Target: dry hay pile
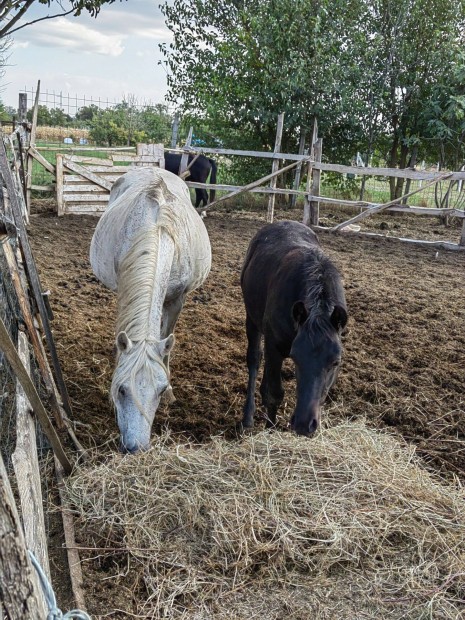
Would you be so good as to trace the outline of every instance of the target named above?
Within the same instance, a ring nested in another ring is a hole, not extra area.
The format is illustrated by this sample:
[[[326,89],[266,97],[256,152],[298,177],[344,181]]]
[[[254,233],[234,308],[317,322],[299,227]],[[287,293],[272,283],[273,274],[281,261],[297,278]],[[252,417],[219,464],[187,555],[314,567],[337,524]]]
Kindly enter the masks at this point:
[[[137,457],[114,455],[105,463],[82,467],[69,482],[68,492],[80,516],[80,534],[86,545],[118,559],[119,565],[114,576],[127,604],[126,617],[203,619],[250,618],[282,619],[429,618],[462,618],[465,608],[465,505],[463,490],[433,477],[417,461],[413,451],[389,436],[368,429],[361,423],[346,423],[330,429],[309,440],[286,433],[260,433],[232,443],[217,437],[206,445],[178,444],[168,435],[158,438],[150,451]]]

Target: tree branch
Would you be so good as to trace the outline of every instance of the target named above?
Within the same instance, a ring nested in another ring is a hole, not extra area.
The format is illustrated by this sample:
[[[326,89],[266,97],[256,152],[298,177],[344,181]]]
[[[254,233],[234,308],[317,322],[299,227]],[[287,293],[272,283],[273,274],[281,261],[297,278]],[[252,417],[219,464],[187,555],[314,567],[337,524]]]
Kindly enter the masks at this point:
[[[61,17],[69,15],[76,10],[73,8],[68,11],[59,14],[53,15],[49,15],[26,23],[12,30],[9,30],[13,22],[17,22],[17,19],[11,20],[0,32],[0,37],[5,36],[5,33],[9,35],[20,30],[25,27],[46,20],[53,19],[57,17]],[[28,0],[29,5],[33,3],[36,0]]]
[[[14,26],[18,21],[31,6],[35,0],[27,0],[21,9],[17,13],[0,31],[0,37],[2,37],[9,33],[12,26]]]

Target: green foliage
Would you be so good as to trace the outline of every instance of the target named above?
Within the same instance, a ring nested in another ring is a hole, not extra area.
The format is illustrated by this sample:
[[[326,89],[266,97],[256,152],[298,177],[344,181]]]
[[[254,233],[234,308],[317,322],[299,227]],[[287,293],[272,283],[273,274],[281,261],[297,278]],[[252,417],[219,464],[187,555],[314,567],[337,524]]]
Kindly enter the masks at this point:
[[[39,105],[38,108],[37,119],[38,125],[42,126],[63,127],[67,127],[71,125],[72,121],[72,117],[59,108],[49,109],[44,105]],[[33,109],[27,111],[27,119],[32,122]]]
[[[324,138],[324,155],[330,160],[348,164],[357,151],[365,153],[368,160],[376,153],[391,165],[407,166],[409,154],[416,148],[421,156],[433,156],[432,150],[459,135],[464,95],[457,66],[465,30],[465,0],[216,0],[193,0],[188,3],[177,0],[161,6],[174,41],[161,46],[168,70],[169,99],[178,105],[198,134],[199,126],[207,144],[218,142],[228,147],[271,150],[274,146],[277,114],[285,112],[285,123],[282,150],[296,151],[301,129],[311,132],[314,118],[318,118],[320,135]]]
[[[157,142],[168,143],[171,133],[171,126],[172,120],[165,105],[145,106],[140,110],[135,101],[128,100],[117,105],[113,108],[96,111],[89,122],[91,128],[90,135],[92,140],[101,145],[107,144],[109,146],[134,145],[140,142]]]

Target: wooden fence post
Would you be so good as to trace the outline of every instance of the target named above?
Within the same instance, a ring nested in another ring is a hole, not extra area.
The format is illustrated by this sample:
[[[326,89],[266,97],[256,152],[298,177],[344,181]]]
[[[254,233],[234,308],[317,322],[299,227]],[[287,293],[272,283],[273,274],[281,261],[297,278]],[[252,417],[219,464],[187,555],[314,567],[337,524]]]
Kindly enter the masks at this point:
[[[178,174],[180,177],[187,169],[189,156],[188,152],[182,154]],[[193,132],[193,127],[190,127],[188,135],[186,142],[184,146],[184,149],[189,149],[191,145],[192,138]]]
[[[300,183],[302,166],[303,165],[299,164],[296,169],[293,187],[294,190],[299,190]],[[306,132],[304,128],[301,131],[298,154],[300,155],[304,155],[305,146]],[[290,200],[290,208],[295,208],[297,197],[297,195],[293,194]]]
[[[280,152],[281,146],[283,128],[284,120],[284,113],[281,113],[278,117],[276,137],[275,142],[274,153]],[[271,194],[269,198],[268,208],[267,215],[267,220],[270,224],[273,222],[274,214],[275,194]],[[275,173],[279,168],[279,159],[273,159],[272,168],[272,173]],[[270,180],[270,188],[275,189],[276,187],[276,175]]]
[[[3,618],[3,611],[10,620],[42,620],[44,616],[40,602],[38,581],[33,573],[27,552],[18,514],[2,457],[0,453],[0,597],[0,611]]]
[[[313,161],[315,157],[315,146],[318,139],[318,124],[317,119],[315,116],[312,137],[310,144],[310,160],[307,167],[306,193],[304,197],[304,205],[303,220],[302,220],[305,225],[309,226],[311,222],[310,211],[310,194],[312,190],[312,181],[313,165]]]
[[[175,113],[175,114],[172,125],[171,147],[172,149],[176,148],[178,134],[179,126],[179,117],[178,113]]]
[[[30,215],[31,203],[32,172],[34,160],[32,156],[28,155],[27,162],[26,194],[26,200],[27,218]],[[39,100],[40,90],[40,80],[38,80],[36,94],[33,111],[31,132],[30,137],[29,144],[35,146],[37,125],[38,111]]]
[[[310,225],[318,225],[319,221],[319,201],[310,200]],[[319,196],[320,194],[321,170],[317,169],[313,169],[313,173],[312,196]],[[322,138],[319,138],[316,143],[314,149],[314,162],[321,162],[322,154]]]
[[[465,245],[465,218],[463,219],[461,235],[459,243],[459,246],[464,247]]]
[[[56,187],[57,209],[57,214],[59,217],[65,215],[65,209],[63,191],[63,177],[64,171],[63,160],[64,154],[56,154],[56,164],[55,168],[56,174]]]
[[[28,549],[33,553],[50,582],[50,572],[44,516],[39,464],[36,439],[36,429],[30,404],[18,380],[17,382],[17,412],[16,435],[16,448],[12,455],[12,460],[17,482],[21,508],[22,520],[24,528],[25,541]],[[24,332],[19,332],[18,339],[18,350],[19,356],[29,374],[30,370],[29,347],[27,338]],[[42,593],[41,595],[43,610],[46,611],[46,603]]]

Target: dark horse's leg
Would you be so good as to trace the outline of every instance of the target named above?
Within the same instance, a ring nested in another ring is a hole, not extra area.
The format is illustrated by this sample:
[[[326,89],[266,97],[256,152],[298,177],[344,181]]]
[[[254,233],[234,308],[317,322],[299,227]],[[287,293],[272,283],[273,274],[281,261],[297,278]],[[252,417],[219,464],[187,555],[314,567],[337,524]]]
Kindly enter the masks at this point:
[[[277,410],[281,404],[284,397],[284,390],[282,386],[281,371],[284,359],[277,349],[272,339],[265,336],[265,362],[263,378],[261,383],[260,390],[263,405],[266,407],[268,416],[266,426],[268,428],[275,426]]]
[[[208,194],[206,190],[201,188],[197,188],[195,189],[196,195],[196,199],[195,208],[199,208],[199,206],[206,206],[208,202]],[[203,203],[202,205],[200,204]]]
[[[244,428],[249,428],[253,427],[253,419],[255,411],[255,389],[257,376],[261,358],[260,343],[261,345],[261,334],[255,326],[249,316],[246,317],[246,333],[248,341],[247,354],[247,364],[249,376],[247,390],[247,395],[245,404],[243,410],[243,417],[242,424]]]

